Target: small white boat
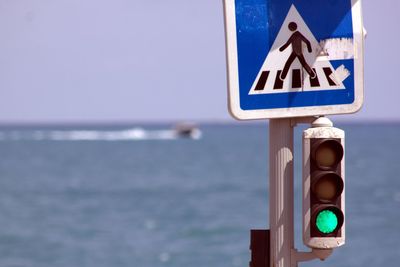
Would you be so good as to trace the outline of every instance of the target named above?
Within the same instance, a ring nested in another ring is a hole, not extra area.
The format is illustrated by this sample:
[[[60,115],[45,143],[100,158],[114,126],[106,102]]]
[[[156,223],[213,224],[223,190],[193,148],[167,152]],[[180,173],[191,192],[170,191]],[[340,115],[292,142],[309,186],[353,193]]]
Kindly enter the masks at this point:
[[[185,138],[199,139],[201,136],[201,132],[199,128],[193,123],[179,123],[175,125],[174,129],[175,133],[178,137]]]

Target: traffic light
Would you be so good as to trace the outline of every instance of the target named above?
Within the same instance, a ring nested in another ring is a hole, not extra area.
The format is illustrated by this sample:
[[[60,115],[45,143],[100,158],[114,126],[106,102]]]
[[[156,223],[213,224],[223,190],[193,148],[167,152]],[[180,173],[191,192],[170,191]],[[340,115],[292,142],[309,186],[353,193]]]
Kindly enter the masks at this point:
[[[345,241],[345,188],[344,183],[345,179],[344,175],[345,171],[344,158],[344,131],[333,127],[317,127],[307,129],[303,134],[303,238],[304,244],[312,248],[329,249],[344,245]]]

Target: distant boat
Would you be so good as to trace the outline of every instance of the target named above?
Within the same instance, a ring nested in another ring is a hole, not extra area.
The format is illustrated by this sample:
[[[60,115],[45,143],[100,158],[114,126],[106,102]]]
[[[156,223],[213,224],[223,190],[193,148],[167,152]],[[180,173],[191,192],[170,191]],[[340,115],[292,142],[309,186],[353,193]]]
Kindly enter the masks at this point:
[[[175,125],[174,129],[175,133],[178,137],[185,138],[198,139],[200,138],[202,134],[200,130],[195,123],[179,123]]]

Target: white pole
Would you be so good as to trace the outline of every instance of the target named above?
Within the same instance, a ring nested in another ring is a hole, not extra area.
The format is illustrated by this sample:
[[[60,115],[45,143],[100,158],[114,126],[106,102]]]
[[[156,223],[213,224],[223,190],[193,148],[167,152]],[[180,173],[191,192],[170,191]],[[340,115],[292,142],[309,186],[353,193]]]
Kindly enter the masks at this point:
[[[293,128],[291,124],[291,118],[288,119],[271,119],[269,125],[269,150],[270,202],[270,229],[271,231],[270,246],[271,267],[291,267],[291,253],[294,248],[293,205]]]

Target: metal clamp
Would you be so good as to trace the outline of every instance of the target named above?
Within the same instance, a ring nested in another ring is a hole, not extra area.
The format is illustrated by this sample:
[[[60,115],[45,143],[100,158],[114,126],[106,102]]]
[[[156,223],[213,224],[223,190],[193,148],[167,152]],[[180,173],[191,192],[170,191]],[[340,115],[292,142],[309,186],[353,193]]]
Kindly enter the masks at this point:
[[[315,259],[319,259],[322,261],[326,260],[333,252],[333,249],[312,249],[312,251],[308,252],[300,252],[296,250],[298,249],[292,249],[291,254],[291,265],[292,267],[296,267],[299,262],[301,262],[310,261]]]

